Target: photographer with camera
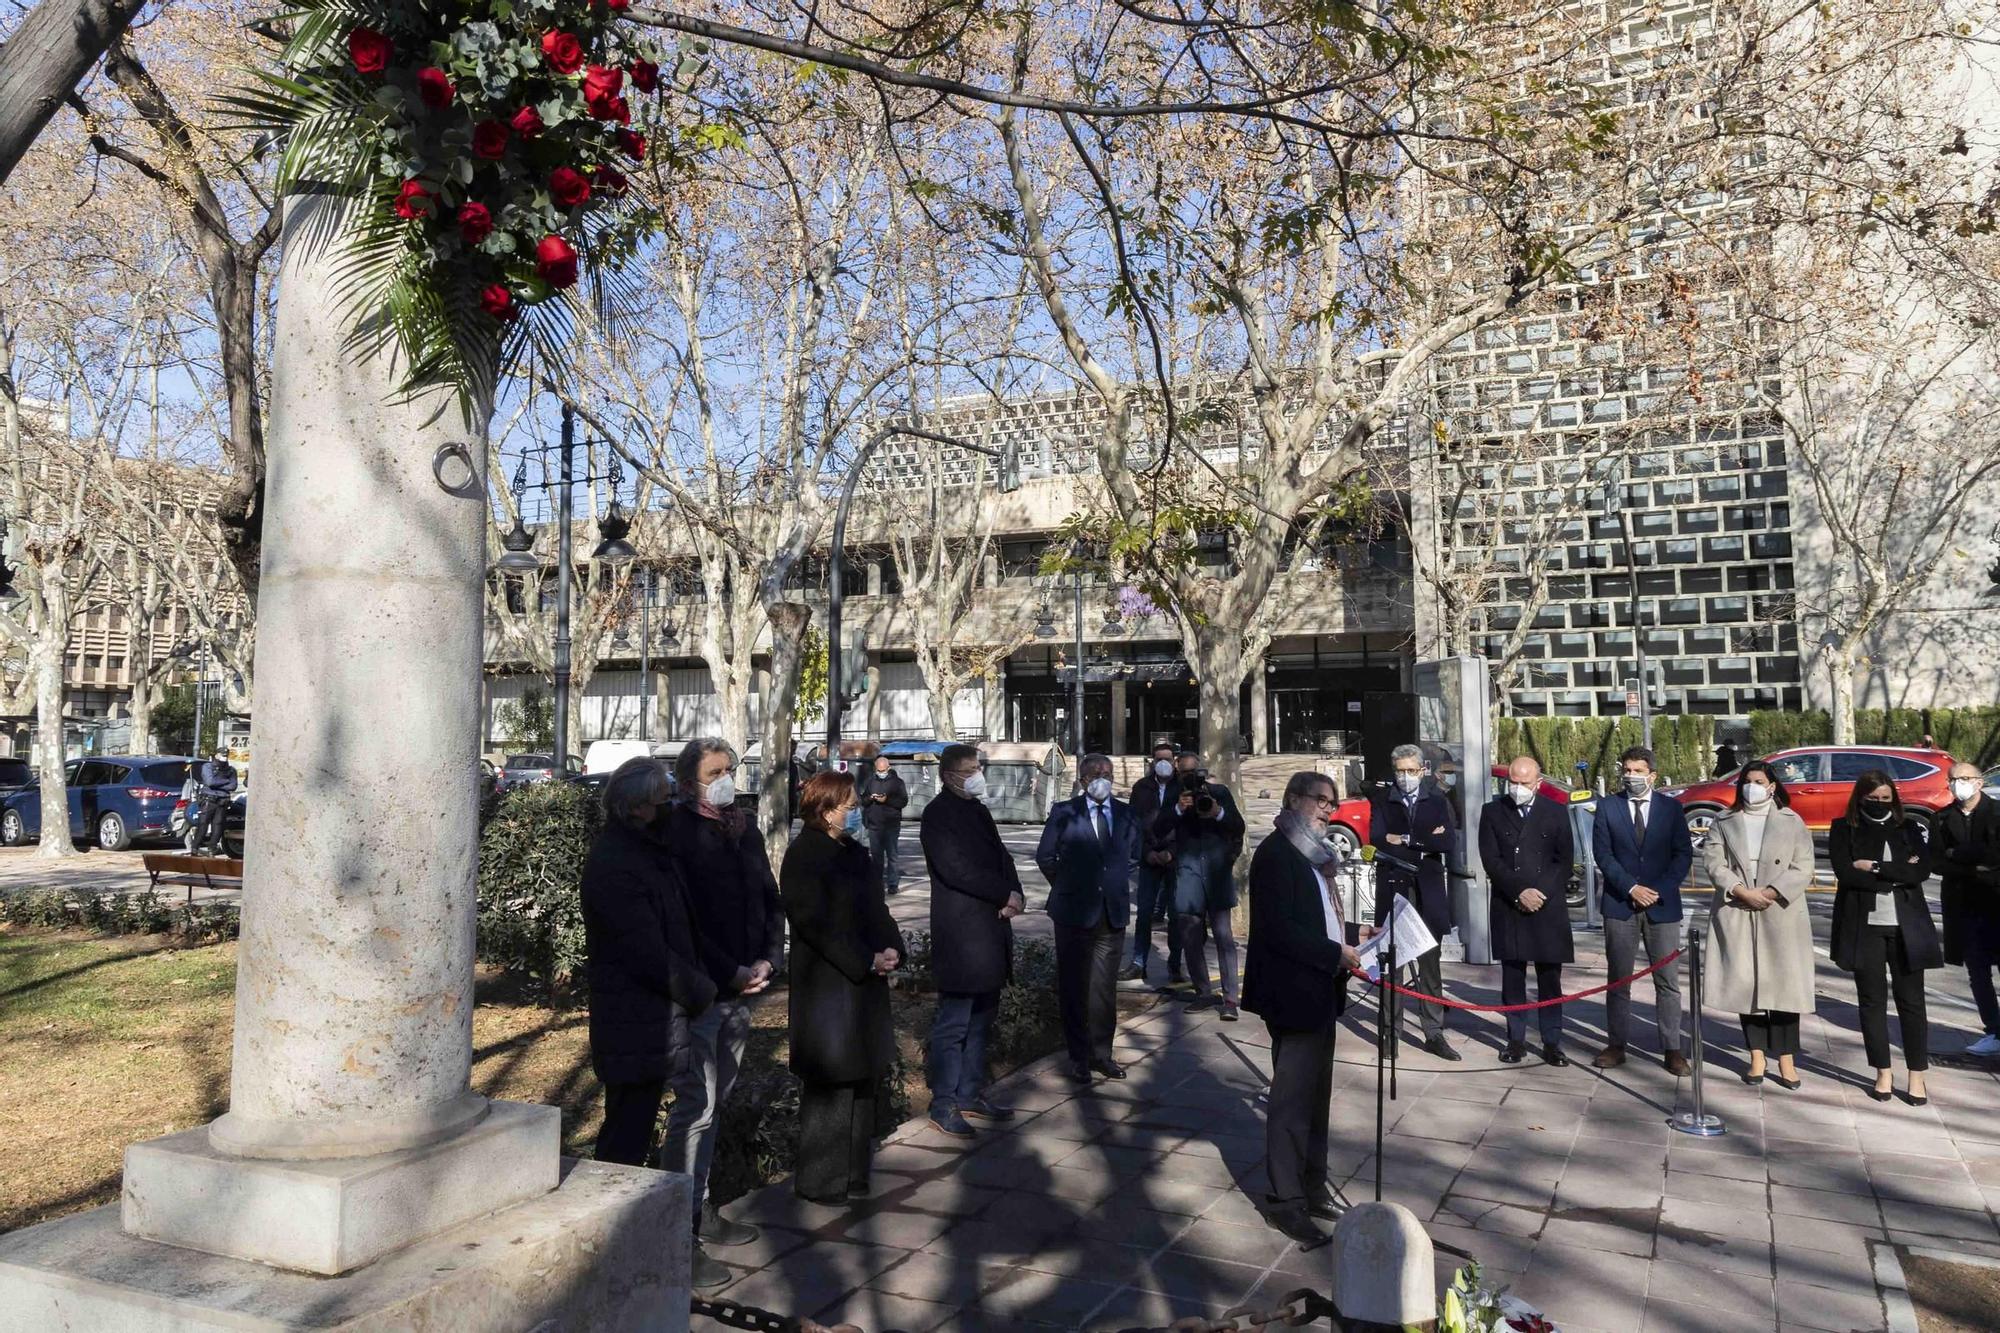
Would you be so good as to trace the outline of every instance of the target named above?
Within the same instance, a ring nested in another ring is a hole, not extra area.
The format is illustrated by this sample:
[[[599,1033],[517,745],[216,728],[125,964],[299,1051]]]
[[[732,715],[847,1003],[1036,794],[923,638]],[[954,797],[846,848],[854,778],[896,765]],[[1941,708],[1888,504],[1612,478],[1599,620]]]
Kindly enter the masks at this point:
[[[1227,789],[1210,781],[1198,754],[1190,750],[1177,757],[1179,791],[1172,802],[1162,807],[1154,823],[1152,845],[1170,847],[1174,854],[1171,902],[1183,949],[1183,963],[1197,996],[1187,1008],[1191,1012],[1220,1005],[1222,1019],[1234,1022],[1238,1016],[1238,955],[1230,918],[1237,896],[1232,870],[1245,835],[1246,825]],[[1209,934],[1214,936],[1222,986],[1219,999],[1211,990],[1205,950]]]

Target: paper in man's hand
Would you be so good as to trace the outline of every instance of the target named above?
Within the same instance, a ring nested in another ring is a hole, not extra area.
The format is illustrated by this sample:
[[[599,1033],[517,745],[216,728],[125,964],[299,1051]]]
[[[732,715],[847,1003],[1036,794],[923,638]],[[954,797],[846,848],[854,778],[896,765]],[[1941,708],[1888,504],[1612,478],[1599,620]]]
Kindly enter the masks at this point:
[[[1358,948],[1357,952],[1361,967],[1372,980],[1380,980],[1384,955],[1393,933],[1395,965],[1399,973],[1415,964],[1416,958],[1437,946],[1438,942],[1408,899],[1397,894],[1387,921],[1376,923],[1376,934]]]

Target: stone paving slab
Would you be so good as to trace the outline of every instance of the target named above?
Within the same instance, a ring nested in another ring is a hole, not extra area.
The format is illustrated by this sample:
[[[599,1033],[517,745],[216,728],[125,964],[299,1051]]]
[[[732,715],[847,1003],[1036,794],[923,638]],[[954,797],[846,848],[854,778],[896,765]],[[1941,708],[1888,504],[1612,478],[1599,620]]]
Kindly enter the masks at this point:
[[[1493,1279],[1544,1309],[1568,1333],[1630,1333],[1634,1330],[1874,1330],[1891,1328],[1872,1254],[1893,1243],[2000,1257],[2000,1066],[1953,1056],[1977,1034],[1960,971],[1931,972],[1934,1064],[1929,1107],[1869,1101],[1850,981],[1820,960],[1820,1012],[1804,1024],[1803,1086],[1797,1092],[1739,1081],[1734,1017],[1708,1015],[1707,1108],[1725,1117],[1728,1135],[1707,1141],[1673,1134],[1665,1121],[1691,1099],[1691,1081],[1669,1077],[1654,1054],[1605,1073],[1586,1063],[1602,1041],[1602,1001],[1570,1006],[1567,1069],[1496,1063],[1503,1031],[1496,1017],[1453,1015],[1454,1040],[1466,1059],[1447,1064],[1405,1043],[1396,1101],[1383,1104],[1383,1194],[1416,1210],[1438,1245],[1477,1255]],[[1269,1070],[1269,1039],[1253,1017],[1232,1025],[1168,1002],[1127,1023],[1116,1044],[1131,1078],[1077,1090],[1050,1059],[1016,1073],[995,1094],[1021,1108],[1019,1120],[964,1144],[912,1122],[881,1149],[872,1197],[848,1213],[800,1203],[779,1183],[726,1210],[785,1230],[750,1249],[712,1253],[743,1271],[725,1296],[867,1330],[1116,1329],[1280,1300],[1295,1287],[1331,1288],[1328,1251],[1301,1252],[1262,1222],[1262,1098]],[[1352,1202],[1373,1197],[1376,1105],[1372,1006],[1356,1004],[1338,1042],[1331,1159],[1337,1183]],[[1496,969],[1447,966],[1452,994],[1487,1000],[1497,988]],[[1601,943],[1581,935],[1572,989],[1602,980]],[[1649,1042],[1650,990],[1642,984],[1634,1015]],[[1437,1277],[1444,1282],[1461,1260],[1440,1248]]]

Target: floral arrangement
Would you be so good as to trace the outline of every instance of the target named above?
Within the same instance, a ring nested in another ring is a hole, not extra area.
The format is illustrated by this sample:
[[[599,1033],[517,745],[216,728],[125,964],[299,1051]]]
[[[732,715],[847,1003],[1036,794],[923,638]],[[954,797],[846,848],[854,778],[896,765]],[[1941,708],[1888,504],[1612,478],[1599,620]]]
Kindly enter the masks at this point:
[[[377,343],[385,324],[407,357],[406,390],[452,384],[467,407],[525,347],[551,351],[570,332],[577,283],[587,276],[601,311],[616,312],[618,266],[659,221],[635,177],[663,154],[662,52],[619,20],[629,0],[470,0],[449,6],[373,0],[308,0],[289,17],[281,70],[260,72],[256,89],[227,99],[247,123],[272,133],[283,146],[279,189],[333,194],[355,202],[337,234],[315,239],[339,244],[349,265],[340,288],[358,333]]]
[[[1438,1333],[1559,1333],[1557,1326],[1538,1311],[1500,1289],[1489,1289],[1483,1283],[1481,1266],[1473,1261],[1459,1270],[1445,1292],[1437,1325]]]

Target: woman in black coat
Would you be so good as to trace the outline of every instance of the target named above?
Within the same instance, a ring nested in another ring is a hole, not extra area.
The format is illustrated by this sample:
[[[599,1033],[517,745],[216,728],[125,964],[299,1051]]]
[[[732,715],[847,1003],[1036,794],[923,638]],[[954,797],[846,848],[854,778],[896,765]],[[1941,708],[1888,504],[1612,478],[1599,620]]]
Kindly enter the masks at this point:
[[[580,895],[585,930],[591,1064],[605,1088],[605,1115],[596,1150],[597,1160],[645,1166],[666,1082],[686,1058],[686,1024],[712,1004],[717,989],[698,961],[694,933],[674,865],[651,831],[658,812],[671,797],[666,771],[654,759],[636,758],[622,765],[606,784],[603,795],[605,822],[584,864]]]
[[[794,1191],[811,1202],[838,1204],[867,1195],[877,1084],[890,1068],[895,1048],[887,976],[902,959],[905,944],[886,907],[882,885],[869,852],[845,831],[846,820],[856,807],[855,782],[848,773],[826,771],[812,777],[802,789],[800,813],[804,828],[783,859],[779,888],[792,935],[790,1006],[790,1066],[801,1080],[800,1141]]]
[[[1854,974],[1864,1045],[1876,1078],[1870,1097],[1888,1102],[1892,1084],[1886,1008],[1892,991],[1899,1016],[1909,1080],[1907,1099],[1916,1106],[1927,1103],[1924,1075],[1928,1067],[1928,1030],[1923,971],[1943,965],[1942,952],[1923,889],[1930,872],[1930,853],[1923,826],[1905,817],[1893,779],[1884,771],[1863,773],[1853,788],[1847,814],[1831,826],[1828,851],[1838,886],[1833,909],[1831,951],[1834,964]]]

